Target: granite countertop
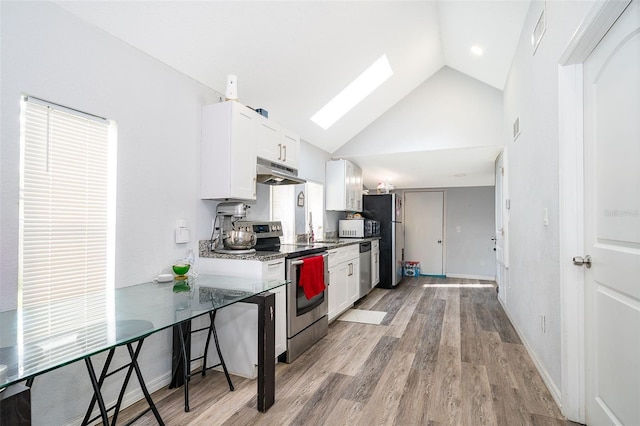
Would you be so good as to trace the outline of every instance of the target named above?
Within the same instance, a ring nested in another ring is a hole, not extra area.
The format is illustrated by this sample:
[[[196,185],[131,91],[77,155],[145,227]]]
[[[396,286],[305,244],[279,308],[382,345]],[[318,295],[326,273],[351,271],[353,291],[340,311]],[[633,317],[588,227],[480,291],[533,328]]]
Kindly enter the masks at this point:
[[[264,262],[284,258],[286,254],[278,252],[260,251],[248,254],[229,254],[213,252],[209,250],[209,240],[199,240],[199,257],[204,258],[224,259],[243,260],[251,260]]]
[[[203,258],[222,259],[245,260],[250,260],[264,262],[284,258],[286,253],[264,251],[260,251],[248,254],[230,254],[213,252],[209,250],[209,240],[201,240],[199,243],[199,257]],[[373,237],[371,238],[364,238],[360,239],[356,238],[348,238],[314,241],[316,242],[313,244],[325,246],[328,250],[369,241],[379,240],[381,237]]]
[[[337,248],[355,244],[358,244],[362,242],[368,242],[378,240],[380,240],[380,237],[372,237],[368,238],[343,238],[332,240],[325,240],[315,241],[315,243],[325,245],[329,249]]]

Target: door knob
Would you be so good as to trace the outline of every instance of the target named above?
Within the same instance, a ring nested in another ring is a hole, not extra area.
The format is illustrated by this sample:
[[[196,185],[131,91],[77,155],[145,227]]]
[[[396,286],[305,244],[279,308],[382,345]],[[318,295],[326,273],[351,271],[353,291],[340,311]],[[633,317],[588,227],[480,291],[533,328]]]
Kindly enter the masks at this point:
[[[591,265],[591,257],[592,256],[588,255],[584,257],[584,258],[580,256],[573,257],[573,264],[579,266],[583,266],[583,265],[590,269]]]

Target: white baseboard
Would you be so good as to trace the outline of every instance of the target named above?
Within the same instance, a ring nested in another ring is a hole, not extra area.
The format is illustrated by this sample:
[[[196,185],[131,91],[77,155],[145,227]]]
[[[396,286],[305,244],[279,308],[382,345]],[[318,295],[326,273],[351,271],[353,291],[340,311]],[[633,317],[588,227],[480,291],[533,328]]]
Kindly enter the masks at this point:
[[[473,279],[482,280],[495,281],[496,277],[495,276],[475,275],[464,274],[448,273],[447,271],[446,276],[448,278]]]
[[[499,297],[498,300],[518,335],[534,364],[540,374],[552,397],[562,413],[561,393],[558,386],[552,379],[547,370],[545,369],[528,342],[513,320],[508,310],[504,305],[501,299]]]

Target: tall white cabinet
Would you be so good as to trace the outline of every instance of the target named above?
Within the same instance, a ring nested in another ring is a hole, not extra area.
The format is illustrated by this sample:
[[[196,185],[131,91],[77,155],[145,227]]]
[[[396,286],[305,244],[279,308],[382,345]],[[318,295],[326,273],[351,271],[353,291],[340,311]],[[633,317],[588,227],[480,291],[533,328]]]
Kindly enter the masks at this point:
[[[202,112],[201,175],[201,198],[221,200],[256,200],[256,167],[257,157],[261,157],[291,169],[297,170],[300,146],[300,139],[299,135],[270,120],[251,109],[235,101],[228,101],[204,106]]]
[[[201,169],[201,199],[223,199],[256,200],[256,166],[255,127],[259,115],[253,110],[236,102],[231,101],[203,106],[202,114]]]
[[[347,160],[332,160],[326,162],[325,185],[326,210],[343,211],[351,211],[362,212],[363,181],[361,169]]]

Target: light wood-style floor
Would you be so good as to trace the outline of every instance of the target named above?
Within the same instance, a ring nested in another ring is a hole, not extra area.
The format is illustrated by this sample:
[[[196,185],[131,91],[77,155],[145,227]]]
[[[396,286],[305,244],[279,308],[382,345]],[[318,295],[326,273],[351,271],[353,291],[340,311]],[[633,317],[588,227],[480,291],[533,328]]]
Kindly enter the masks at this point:
[[[485,281],[418,277],[405,279],[396,290],[375,289],[354,308],[388,312],[381,325],[334,321],[330,326],[328,335],[292,364],[278,364],[276,368],[276,404],[265,414],[256,411],[256,383],[232,375],[236,390],[230,393],[223,374],[212,371],[204,378],[191,379],[191,413],[183,412],[183,389],[158,391],[153,396],[166,425],[425,425],[558,425],[572,424],[564,419],[533,364],[519,338],[497,300],[495,283]],[[123,411],[119,420],[124,421],[146,407],[141,402]],[[136,424],[156,424],[152,414],[146,414]]]

